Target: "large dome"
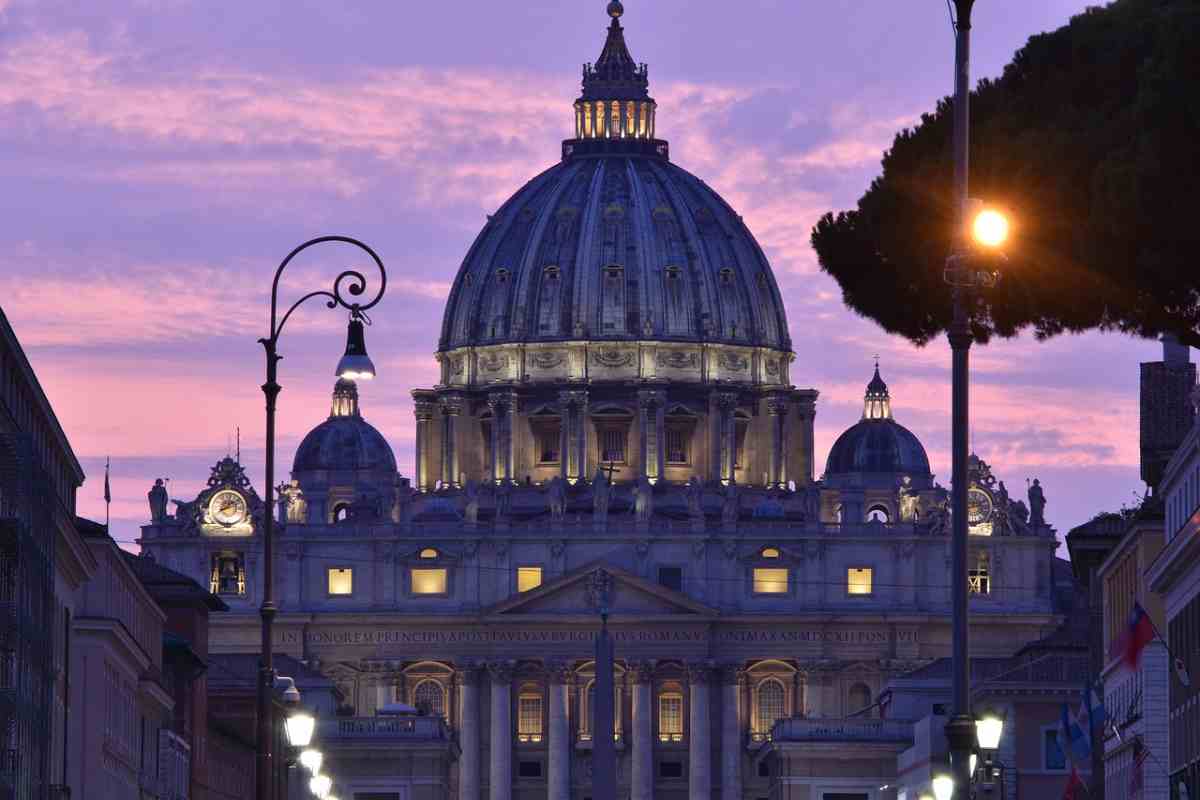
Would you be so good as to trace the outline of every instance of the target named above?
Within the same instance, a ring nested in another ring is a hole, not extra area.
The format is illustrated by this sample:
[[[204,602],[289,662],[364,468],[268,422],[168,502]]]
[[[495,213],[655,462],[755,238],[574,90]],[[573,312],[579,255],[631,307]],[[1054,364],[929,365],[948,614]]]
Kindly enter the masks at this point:
[[[889,474],[906,475],[916,478],[929,478],[930,468],[926,451],[916,436],[892,418],[889,389],[881,377],[877,365],[872,379],[866,389],[863,419],[844,432],[834,443],[827,460],[826,477],[860,474]]]
[[[491,215],[462,264],[449,295],[439,346],[442,352],[481,345],[568,340],[660,340],[754,346],[791,351],[784,307],[767,259],[740,216],[704,182],[669,161],[667,143],[654,138],[656,105],[647,92],[647,70],[630,57],[619,22],[620,8],[614,6],[607,41],[598,62],[585,68],[582,96],[575,103],[576,138],[563,143],[563,161],[534,178]]]
[[[357,391],[354,382],[339,379],[334,391],[331,416],[307,434],[297,449],[293,465],[293,473],[324,471],[365,471],[396,472],[396,462],[392,450],[382,435],[362,417],[359,411]]]

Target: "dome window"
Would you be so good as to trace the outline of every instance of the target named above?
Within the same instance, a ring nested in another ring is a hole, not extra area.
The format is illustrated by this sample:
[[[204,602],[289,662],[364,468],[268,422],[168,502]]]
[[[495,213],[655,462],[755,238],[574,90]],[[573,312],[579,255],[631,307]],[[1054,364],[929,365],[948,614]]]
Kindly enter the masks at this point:
[[[503,284],[507,282],[510,273],[508,269],[504,268],[499,268],[496,272],[497,283]]]
[[[423,548],[419,554],[419,558],[427,560],[439,558],[439,552],[433,548]]]
[[[726,267],[721,269],[719,273],[721,285],[731,285],[732,283],[734,271],[730,268]]]
[[[760,556],[765,559],[779,559],[781,556],[779,549],[772,547],[765,547],[760,551]]]

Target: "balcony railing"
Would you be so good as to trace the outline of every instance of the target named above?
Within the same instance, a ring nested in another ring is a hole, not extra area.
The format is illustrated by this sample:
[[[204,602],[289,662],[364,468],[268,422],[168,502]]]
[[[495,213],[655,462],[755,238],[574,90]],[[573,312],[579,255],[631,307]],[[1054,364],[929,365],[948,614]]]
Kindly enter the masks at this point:
[[[771,731],[771,739],[776,742],[869,742],[904,743],[913,741],[912,723],[899,720],[890,720],[847,718],[823,719],[790,718],[777,721]]]
[[[440,717],[407,717],[378,716],[374,717],[345,717],[320,721],[316,735],[317,742],[359,740],[396,741],[445,740],[449,738],[444,720]]]

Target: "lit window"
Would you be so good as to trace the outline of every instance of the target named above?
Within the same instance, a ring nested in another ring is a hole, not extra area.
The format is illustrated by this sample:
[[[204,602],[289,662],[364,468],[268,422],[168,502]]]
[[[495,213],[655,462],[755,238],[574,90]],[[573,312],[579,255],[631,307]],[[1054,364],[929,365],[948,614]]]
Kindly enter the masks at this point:
[[[332,596],[347,596],[352,594],[353,588],[353,570],[350,568],[329,568],[327,571],[327,578],[328,594]]]
[[[659,733],[660,741],[667,742],[681,742],[683,738],[683,697],[681,693],[674,692],[660,694],[659,701]]]
[[[647,112],[648,104],[643,102],[640,106],[639,136],[645,137],[647,134],[647,119],[648,117]]]
[[[609,132],[611,138],[619,138],[624,134],[621,125],[621,106],[619,101],[613,100],[611,103],[611,122]]]
[[[757,691],[757,709],[756,722],[757,732],[765,737],[769,736],[776,721],[785,716],[785,705],[786,693],[783,685],[777,680],[769,679],[760,684]]]
[[[520,694],[518,701],[518,740],[522,742],[535,743],[541,742],[543,738],[542,721],[542,698],[540,694],[529,692]]]
[[[683,427],[668,427],[666,431],[666,461],[670,464],[685,464],[689,463],[688,443],[690,431]]]
[[[628,135],[633,136],[636,134],[636,120],[637,116],[636,105],[635,101],[628,101],[626,105],[626,128]]]
[[[445,692],[441,684],[434,680],[423,680],[414,688],[412,696],[412,705],[421,713],[428,715],[445,716]]]
[[[623,427],[605,427],[600,430],[601,446],[601,460],[606,463],[623,463],[626,459],[627,428]]]
[[[558,463],[560,459],[560,437],[561,425],[545,422],[536,426],[536,432],[539,450],[539,463],[544,464]]]
[[[753,572],[753,593],[758,594],[786,594],[788,590],[788,583],[789,571],[785,568],[755,568]]]
[[[847,571],[847,593],[851,595],[871,595],[873,588],[873,570],[870,568],[849,568]]]
[[[597,102],[595,105],[595,134],[596,138],[603,138],[605,135],[605,111],[603,102]]]
[[[438,550],[431,548],[424,548],[419,554],[419,558],[424,559],[437,559],[439,556]]]
[[[776,548],[768,547],[761,550],[761,557],[765,559],[776,559],[780,558],[780,551]]]
[[[538,566],[517,567],[517,584],[518,592],[526,592],[539,587],[542,583],[542,567]]]
[[[981,556],[977,562],[975,568],[968,570],[968,584],[970,593],[974,594],[985,595],[990,594],[990,577],[988,563],[986,556]]]
[[[212,569],[210,579],[210,591],[215,594],[231,596],[240,596],[246,594],[246,585],[244,561],[241,554],[227,553],[214,554],[212,561]]]
[[[416,595],[442,595],[447,593],[447,569],[411,569],[411,581],[412,593]]]

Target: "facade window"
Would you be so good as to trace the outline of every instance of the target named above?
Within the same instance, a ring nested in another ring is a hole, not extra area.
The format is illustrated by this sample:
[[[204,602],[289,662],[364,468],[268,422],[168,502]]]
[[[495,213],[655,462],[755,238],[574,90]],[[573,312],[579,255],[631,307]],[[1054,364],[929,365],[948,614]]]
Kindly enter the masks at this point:
[[[431,716],[445,716],[445,690],[439,682],[431,679],[421,681],[414,689],[412,696],[412,704],[419,712]]]
[[[349,518],[349,504],[339,504],[334,506],[332,514],[332,518],[334,523],[347,521]]]
[[[353,568],[329,568],[327,571],[327,591],[330,596],[350,596],[353,592]]]
[[[610,425],[602,427],[599,431],[601,448],[601,461],[608,463],[624,463],[626,459],[627,427],[622,426]]]
[[[437,550],[433,548],[423,548],[419,554],[419,558],[427,560],[439,558],[439,554]]]
[[[775,723],[785,716],[785,708],[786,694],[784,686],[777,680],[769,679],[762,682],[757,689],[757,698],[756,731],[765,737],[769,736]]]
[[[525,566],[517,568],[517,588],[518,592],[526,592],[538,588],[542,583],[542,567],[538,566]]]
[[[538,463],[543,464],[558,464],[560,460],[561,425],[556,422],[546,421],[538,421],[535,427],[535,433],[538,450]]]
[[[875,522],[886,523],[890,522],[890,514],[887,508],[881,505],[872,506],[868,511],[866,518],[868,522]]]
[[[690,464],[689,451],[689,443],[692,426],[672,425],[666,428],[666,460],[668,464]]]
[[[873,569],[868,567],[862,568],[848,568],[847,573],[847,594],[857,596],[870,596],[873,591]]]
[[[671,691],[660,694],[659,699],[659,737],[661,742],[683,742],[683,693]]]
[[[776,548],[770,547],[766,547],[761,550],[760,554],[763,559],[778,559],[781,555],[780,551]]]
[[[212,569],[210,579],[210,593],[226,596],[244,596],[246,592],[246,581],[244,561],[243,556],[239,553],[222,552],[212,556]]]
[[[520,694],[518,698],[518,741],[525,743],[540,743],[543,739],[542,716],[542,697],[540,693],[528,691]]]
[[[858,683],[850,688],[848,698],[848,710],[851,715],[859,714],[869,708],[872,704],[872,696],[870,688],[864,684]]]
[[[785,568],[776,568],[756,567],[753,571],[753,594],[764,594],[773,595],[786,594],[788,590],[789,569]]]
[[[986,556],[981,554],[976,563],[976,566],[968,571],[968,587],[970,593],[985,596],[990,594],[990,587],[991,589],[989,566]]]
[[[412,595],[443,595],[447,594],[448,581],[447,570],[443,568],[429,569],[414,568],[410,570]]]
[[[1047,770],[1066,770],[1066,755],[1059,743],[1058,732],[1055,728],[1044,728],[1043,733],[1043,768]]]
[[[586,713],[583,717],[586,721],[586,730],[581,738],[591,739],[595,730],[594,721],[595,699],[595,680],[589,683],[586,695]],[[621,703],[621,691],[619,686],[614,686],[613,723],[614,739],[620,739]]]
[[[683,591],[683,571],[682,567],[668,566],[658,568],[658,583],[666,588],[681,592]]]

